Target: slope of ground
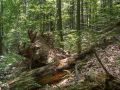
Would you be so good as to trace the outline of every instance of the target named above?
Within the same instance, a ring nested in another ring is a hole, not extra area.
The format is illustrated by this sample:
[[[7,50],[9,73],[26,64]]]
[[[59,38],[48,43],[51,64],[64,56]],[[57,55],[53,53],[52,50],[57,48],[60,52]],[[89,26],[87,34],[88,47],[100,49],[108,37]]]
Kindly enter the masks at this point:
[[[51,90],[55,89],[56,90],[56,87],[59,90],[108,90],[104,88],[107,86],[105,86],[106,76],[106,75],[103,69],[99,63],[96,59],[97,58],[93,55],[91,56],[86,57],[85,61],[78,62],[80,63],[83,63],[83,65],[81,64],[79,64],[77,67],[78,70],[76,71],[76,68],[74,71],[76,72],[73,72],[69,74],[69,78],[65,79],[59,83],[55,85],[50,86]],[[108,45],[104,50],[100,48],[97,48],[97,52],[99,56],[99,57],[106,68],[109,72],[109,73],[118,78],[120,78],[120,63],[119,65],[120,61],[120,45],[116,44],[111,44],[113,45]],[[118,88],[116,89],[115,87],[111,85],[112,86],[110,90],[116,90],[120,90],[120,88]]]

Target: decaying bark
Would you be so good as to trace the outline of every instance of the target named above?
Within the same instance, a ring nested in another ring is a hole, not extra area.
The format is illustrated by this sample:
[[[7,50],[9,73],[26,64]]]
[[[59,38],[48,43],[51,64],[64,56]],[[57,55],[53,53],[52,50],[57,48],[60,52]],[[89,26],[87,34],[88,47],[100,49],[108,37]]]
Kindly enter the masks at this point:
[[[28,45],[24,44],[26,43],[20,45],[18,54],[26,58],[23,62],[20,63],[21,66],[25,66],[26,67],[22,70],[23,72],[23,73],[13,80],[8,82],[11,88],[12,88],[16,85],[15,83],[20,81],[23,76],[25,76],[25,78],[29,77],[33,77],[36,82],[42,84],[40,85],[51,84],[59,81],[68,73],[64,70],[68,70],[74,67],[75,62],[79,60],[83,60],[86,56],[94,54],[96,55],[97,59],[99,59],[94,51],[96,47],[100,47],[103,46],[105,47],[115,42],[115,38],[113,37],[109,38],[109,39],[104,36],[102,37],[100,41],[93,45],[91,47],[84,51],[79,54],[70,54],[70,53],[58,48],[55,48],[54,45],[54,41],[51,37],[50,33],[44,34],[37,34],[37,33],[30,30],[29,29],[28,34],[30,41]],[[108,73],[106,69],[104,68],[103,68],[106,72],[107,73]],[[117,27],[115,27],[111,29],[115,29]]]
[[[32,68],[30,69],[33,69],[47,65],[49,63],[56,62],[58,60],[66,58],[68,55],[69,57],[69,53],[68,53],[63,50],[58,48],[54,48],[54,44],[53,46],[54,42],[53,44],[54,41],[51,35],[49,34],[51,33],[41,34],[37,34],[37,33],[30,30],[29,29],[28,34],[30,41],[28,45],[25,44],[27,43],[24,43],[20,45],[19,46],[19,50],[18,54],[26,58],[27,60],[24,61],[20,64],[23,65],[27,68],[26,69]]]

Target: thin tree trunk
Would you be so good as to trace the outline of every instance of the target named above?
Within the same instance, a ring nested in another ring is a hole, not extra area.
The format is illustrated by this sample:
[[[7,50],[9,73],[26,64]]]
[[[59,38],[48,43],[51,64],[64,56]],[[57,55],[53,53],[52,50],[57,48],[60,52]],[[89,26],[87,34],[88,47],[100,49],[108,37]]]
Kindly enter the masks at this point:
[[[57,29],[59,33],[60,41],[61,42],[65,41],[64,40],[63,38],[62,25],[62,20],[61,7],[61,0],[57,0],[56,3],[57,1],[57,7],[56,5],[57,11]],[[64,46],[64,45],[60,43],[60,47],[63,48]]]
[[[112,11],[113,7],[113,0],[108,0],[109,2],[109,20],[111,21],[112,20],[113,10]]]
[[[75,4],[74,0],[72,0],[70,3],[69,15],[70,17],[69,24],[70,22],[70,29],[75,29],[75,17],[74,12],[75,8]]]
[[[81,23],[80,27],[81,25],[81,30],[85,29],[84,28],[84,7],[83,2],[85,1],[81,0],[81,17],[80,15],[81,19]]]
[[[85,14],[86,12],[85,19],[85,23],[87,29],[89,26],[89,11],[88,6],[88,2],[85,2]]]
[[[1,0],[1,5],[0,3],[1,7],[0,8],[1,8],[0,13],[0,55],[3,55],[3,1]]]
[[[77,45],[78,53],[81,53],[81,37],[80,24],[80,0],[77,0],[77,15],[76,13],[77,25],[76,23],[77,27],[76,25],[78,39],[77,40]]]

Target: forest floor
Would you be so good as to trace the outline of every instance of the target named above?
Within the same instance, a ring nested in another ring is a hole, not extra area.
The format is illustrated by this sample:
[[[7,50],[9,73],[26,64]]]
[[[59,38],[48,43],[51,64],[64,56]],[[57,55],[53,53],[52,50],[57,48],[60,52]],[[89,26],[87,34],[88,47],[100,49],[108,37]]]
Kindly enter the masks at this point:
[[[82,64],[80,64],[77,66],[78,70],[76,72],[76,69],[74,70],[75,72],[70,72],[69,77],[63,80],[55,85],[48,86],[47,85],[46,90],[49,88],[49,90],[55,90],[53,89],[57,90],[55,89],[62,90],[95,90],[93,89],[91,89],[91,86],[94,87],[97,85],[101,85],[100,86],[99,88],[95,88],[95,89],[96,90],[104,90],[105,86],[101,84],[106,81],[105,80],[105,73],[103,69],[99,63],[96,59],[96,58],[93,54],[92,56],[88,56],[83,60],[78,63],[81,63],[82,61]],[[106,68],[109,72],[111,74],[115,77],[120,78],[120,45],[116,44],[111,44],[113,45],[108,45],[104,50],[99,48],[97,48],[97,52],[99,57]],[[114,89],[112,90],[116,90],[118,89]]]
[[[29,38],[31,42],[30,41],[27,47],[23,44],[20,48],[19,46],[19,55],[20,55],[26,58],[21,62],[16,63],[13,67],[17,68],[12,71],[15,73],[11,73],[12,79],[11,79],[7,82],[10,87],[10,90],[120,90],[120,39],[116,29],[116,33],[112,33],[114,29],[113,30],[107,33],[99,38],[95,37],[100,40],[93,41],[94,43],[83,45],[83,47],[86,47],[84,51],[79,54],[74,53],[72,54],[57,48],[52,48],[52,43],[50,47],[49,45],[50,45],[47,40],[49,40],[49,36],[46,40],[46,35],[39,35],[39,37],[35,36],[38,34],[36,34],[37,32],[28,31]],[[51,60],[54,62],[49,63],[49,60]],[[86,38],[88,37],[85,37],[88,42],[90,40]],[[16,72],[17,70],[18,68],[18,72]],[[110,35],[113,34],[112,36]]]

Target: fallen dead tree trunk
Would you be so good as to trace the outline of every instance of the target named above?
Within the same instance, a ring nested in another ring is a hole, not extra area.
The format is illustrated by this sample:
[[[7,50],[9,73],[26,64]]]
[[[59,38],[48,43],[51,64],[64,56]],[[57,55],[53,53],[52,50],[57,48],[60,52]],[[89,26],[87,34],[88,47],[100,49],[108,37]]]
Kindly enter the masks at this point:
[[[42,85],[43,83],[43,85],[47,84],[51,84],[61,80],[63,76],[64,77],[67,73],[66,71],[63,71],[67,69],[74,67],[70,65],[73,65],[77,60],[81,60],[83,59],[87,56],[95,53],[93,52],[95,51],[93,51],[95,47],[96,46],[93,46],[87,50],[83,52],[79,55],[77,54],[71,55],[71,56],[61,60],[58,60],[60,61],[53,64],[49,64],[36,69],[34,69],[28,72],[28,71],[23,72],[19,77],[20,78],[16,78],[16,79],[9,82],[9,85],[13,87],[15,86],[13,85],[17,82],[21,81],[21,79],[24,75],[26,77],[24,78],[30,77],[34,77],[34,80],[38,82],[38,83]],[[106,42],[102,41],[101,43],[96,45],[97,47],[101,47],[100,46],[105,44],[106,46],[110,44],[114,43],[115,39],[114,41],[114,38],[108,39],[110,40],[106,39]]]
[[[97,46],[98,47],[104,46],[105,47],[110,44],[114,43],[116,38],[113,37],[109,38],[109,39],[104,36],[102,37],[100,41],[93,45],[91,47],[84,51],[79,54],[74,54],[70,55],[66,53],[66,52],[62,50],[58,50],[58,52],[54,52],[54,49],[50,49],[54,47],[50,46],[48,46],[42,36],[38,41],[38,36],[37,38],[35,33],[34,35],[32,31],[31,33],[32,35],[29,36],[31,36],[33,35],[34,36],[34,40],[33,37],[30,38],[31,43],[29,47],[25,48],[27,47],[24,45],[19,49],[19,54],[27,58],[29,60],[22,63],[26,63],[23,65],[28,65],[26,66],[30,68],[25,69],[23,73],[19,76],[13,80],[8,82],[11,88],[11,90],[16,86],[16,82],[18,82],[29,77],[30,77],[38,83],[42,85],[54,83],[60,81],[67,73],[67,72],[63,70],[69,69],[73,67],[76,61],[84,59],[86,56],[94,54],[94,50]],[[49,63],[50,62],[46,61],[50,59],[53,60],[57,60]],[[51,51],[53,56],[51,56],[51,52],[49,55],[49,51]],[[38,63],[39,65],[36,68],[36,66]],[[118,30],[117,28],[116,30]],[[42,47],[42,51],[41,49]],[[50,54],[50,58],[49,57]],[[30,63],[29,61],[30,59]],[[34,64],[34,68],[33,66]],[[26,64],[27,63],[29,64]]]

